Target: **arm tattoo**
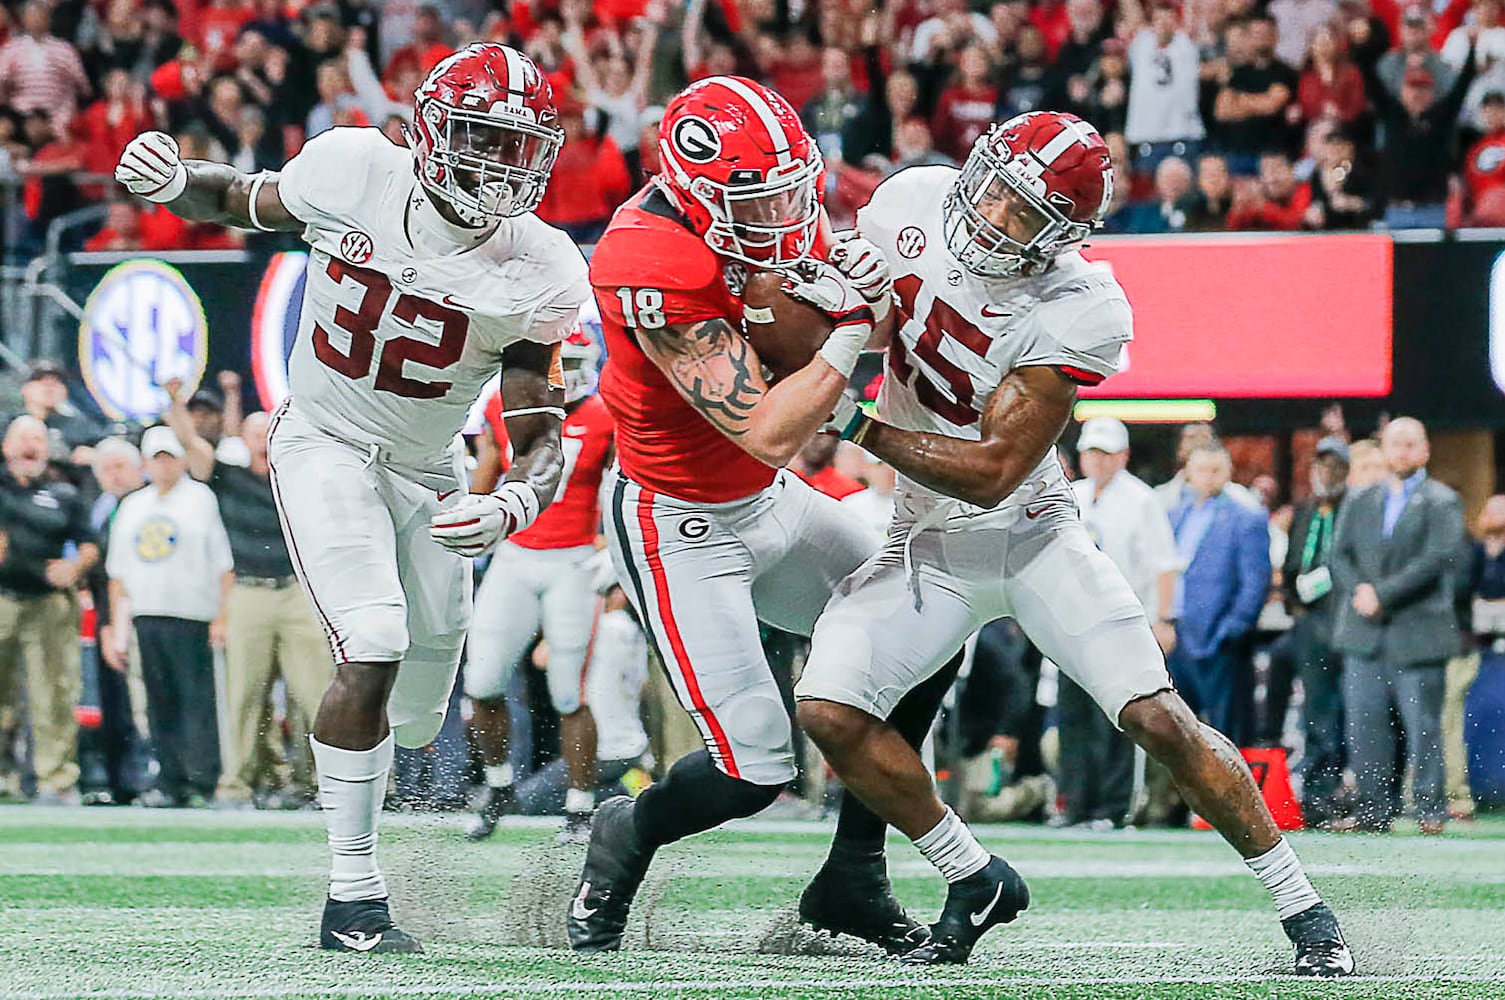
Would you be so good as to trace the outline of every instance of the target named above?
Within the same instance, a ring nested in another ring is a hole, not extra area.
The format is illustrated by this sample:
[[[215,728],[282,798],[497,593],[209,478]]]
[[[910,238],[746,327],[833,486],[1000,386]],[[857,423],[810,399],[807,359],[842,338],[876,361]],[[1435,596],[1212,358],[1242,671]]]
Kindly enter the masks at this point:
[[[503,479],[509,482],[520,482],[531,488],[537,496],[541,510],[549,505],[555,497],[564,469],[560,430],[563,423],[557,416],[545,413],[530,413],[506,420],[507,431],[515,452],[514,464]],[[503,353],[502,397],[508,409],[517,410],[536,407],[564,407],[564,391],[550,387],[548,374],[552,363],[554,346],[520,341],[506,347]]]
[[[723,433],[735,437],[746,433],[752,411],[766,391],[759,360],[747,341],[722,318],[718,317],[691,325],[639,331],[639,335],[649,355],[689,403]]]

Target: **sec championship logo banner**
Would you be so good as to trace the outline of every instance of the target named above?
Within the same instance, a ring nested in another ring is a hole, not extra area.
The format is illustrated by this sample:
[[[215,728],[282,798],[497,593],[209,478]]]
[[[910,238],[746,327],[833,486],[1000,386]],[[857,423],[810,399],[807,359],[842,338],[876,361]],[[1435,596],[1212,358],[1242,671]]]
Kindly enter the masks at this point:
[[[79,334],[78,352],[83,380],[103,412],[111,418],[144,421],[158,417],[169,404],[162,383],[178,377],[190,393],[200,382],[207,360],[207,324],[202,302],[178,270],[160,261],[138,260],[119,264],[104,275],[85,303]]]

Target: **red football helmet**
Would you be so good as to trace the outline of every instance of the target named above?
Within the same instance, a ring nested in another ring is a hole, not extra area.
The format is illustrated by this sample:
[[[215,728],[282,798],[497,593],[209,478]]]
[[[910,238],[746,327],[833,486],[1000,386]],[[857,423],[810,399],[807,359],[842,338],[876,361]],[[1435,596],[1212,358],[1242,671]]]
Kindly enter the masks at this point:
[[[743,77],[717,76],[694,83],[668,104],[659,127],[659,147],[662,169],[654,180],[716,253],[763,268],[787,266],[807,257],[815,245],[825,173],[820,151],[787,101],[769,88]]]
[[[527,55],[499,43],[473,43],[439,62],[415,92],[414,128],[409,135],[420,184],[447,204],[469,225],[480,225],[534,210],[543,198],[551,170],[563,141],[550,84]]]
[[[993,277],[1035,272],[1046,267],[1054,256],[1084,241],[1100,223],[1113,197],[1113,173],[1109,148],[1093,126],[1071,114],[1041,111],[1020,115],[994,127],[976,141],[944,205],[944,234],[949,250],[970,272]]]

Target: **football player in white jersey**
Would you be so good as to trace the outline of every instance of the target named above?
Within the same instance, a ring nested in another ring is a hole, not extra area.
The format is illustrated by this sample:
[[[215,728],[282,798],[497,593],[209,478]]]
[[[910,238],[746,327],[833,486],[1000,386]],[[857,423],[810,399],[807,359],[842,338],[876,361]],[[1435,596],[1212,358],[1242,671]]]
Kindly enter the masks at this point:
[[[560,428],[564,413],[557,344],[575,327],[579,307],[590,295],[583,258],[568,237],[533,216],[563,139],[549,84],[527,56],[498,44],[474,44],[440,62],[417,91],[411,150],[392,144],[375,128],[336,128],[313,139],[279,171],[245,175],[225,164],[180,160],[175,142],[160,131],[144,133],[127,145],[115,174],[120,184],[185,218],[265,230],[301,231],[311,250],[299,331],[290,364],[291,394],[273,418],[268,445],[273,487],[295,568],[329,638],[338,669],[317,714],[311,739],[333,863],[319,941],[324,948],[366,952],[422,950],[390,917],[385,882],[375,862],[376,829],[395,743],[414,748],[430,743],[442,725],[470,616],[471,558],[529,525],[555,494],[562,468]],[[495,493],[468,494],[457,433],[478,391],[501,368],[516,462]]]
[[[1270,891],[1303,975],[1347,975],[1354,963],[1332,911],[1321,901],[1277,827],[1237,749],[1220,733],[1200,724],[1174,690],[1145,612],[1114,564],[1093,545],[1080,519],[1053,445],[1071,415],[1079,386],[1096,384],[1119,369],[1133,327],[1130,305],[1107,267],[1085,261],[1076,249],[1099,222],[1111,199],[1112,170],[1107,146],[1093,127],[1071,115],[1037,111],[1002,123],[978,140],[963,168],[913,167],[885,181],[858,217],[861,235],[877,244],[890,264],[898,318],[875,418],[860,414],[844,428],[852,439],[902,475],[896,514],[885,547],[839,586],[814,630],[812,652],[796,690],[800,720],[848,787],[911,839],[949,882],[948,898],[930,939],[904,957],[915,965],[965,961],[984,930],[1012,919],[1029,903],[1025,883],[1004,860],[990,856],[939,798],[917,754],[883,720],[899,697],[932,674],[979,626],[1012,615],[1040,650],[1094,697],[1109,718],[1169,769],[1186,802],[1223,835]]]

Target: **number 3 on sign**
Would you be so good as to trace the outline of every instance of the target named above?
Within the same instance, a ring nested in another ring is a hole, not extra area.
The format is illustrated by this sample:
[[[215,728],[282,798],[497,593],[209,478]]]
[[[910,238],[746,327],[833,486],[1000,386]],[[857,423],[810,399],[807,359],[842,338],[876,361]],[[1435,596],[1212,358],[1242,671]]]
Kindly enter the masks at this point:
[[[665,317],[663,312],[664,298],[661,290],[649,287],[637,289],[622,287],[617,292],[622,308],[626,326],[644,329],[659,329],[665,326]]]

